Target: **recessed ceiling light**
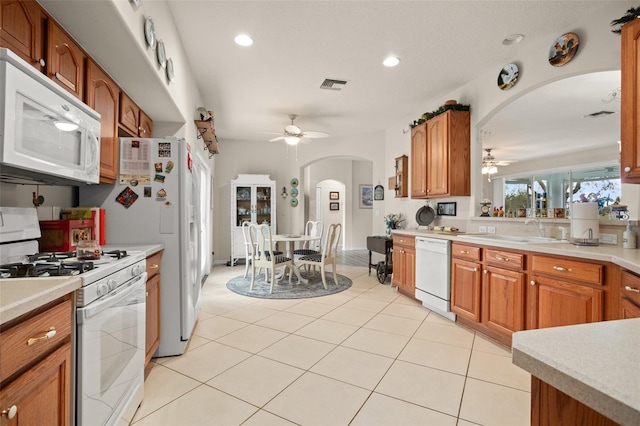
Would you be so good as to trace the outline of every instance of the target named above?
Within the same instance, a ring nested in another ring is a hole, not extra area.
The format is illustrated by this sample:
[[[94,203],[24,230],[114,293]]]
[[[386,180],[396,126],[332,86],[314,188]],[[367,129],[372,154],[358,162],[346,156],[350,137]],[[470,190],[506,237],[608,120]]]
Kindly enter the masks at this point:
[[[520,43],[524,38],[525,36],[522,34],[512,34],[508,36],[502,41],[503,46],[504,45],[511,45]]]
[[[384,65],[388,67],[393,67],[398,65],[400,61],[400,59],[396,57],[392,56],[388,56],[383,62]]]
[[[245,34],[240,34],[235,37],[234,40],[238,45],[243,46],[251,46],[253,43],[253,39],[249,36]]]

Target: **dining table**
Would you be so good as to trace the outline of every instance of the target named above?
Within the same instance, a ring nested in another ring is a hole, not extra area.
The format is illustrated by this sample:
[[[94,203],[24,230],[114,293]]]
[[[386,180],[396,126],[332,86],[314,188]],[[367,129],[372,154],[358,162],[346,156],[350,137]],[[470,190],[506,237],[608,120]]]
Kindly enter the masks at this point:
[[[298,282],[308,284],[309,280],[302,277],[299,269],[295,263],[294,256],[293,252],[294,252],[296,242],[305,242],[317,240],[321,240],[319,236],[304,235],[296,234],[275,234],[271,236],[274,243],[284,242],[282,243],[287,243],[286,256],[292,259],[293,269],[292,267],[294,273],[298,279]]]

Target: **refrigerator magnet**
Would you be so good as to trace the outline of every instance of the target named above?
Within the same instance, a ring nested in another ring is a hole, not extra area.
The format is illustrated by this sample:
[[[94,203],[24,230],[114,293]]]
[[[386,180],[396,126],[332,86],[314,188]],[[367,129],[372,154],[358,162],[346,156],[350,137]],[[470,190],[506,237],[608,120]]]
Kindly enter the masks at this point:
[[[166,192],[164,189],[160,189],[157,193],[157,198],[162,199],[166,198],[167,193]]]
[[[169,160],[165,168],[165,173],[170,174],[172,170],[174,167],[174,162]]]
[[[152,187],[148,186],[145,186],[144,189],[143,196],[146,198],[150,198],[152,194]]]
[[[154,163],[155,172],[157,173],[161,173],[163,170],[163,166],[161,162],[156,162],[158,163]]]
[[[138,196],[130,187],[127,187],[116,197],[116,201],[122,205],[126,208],[128,208],[137,200]]]
[[[155,174],[154,181],[155,181],[159,182],[164,183],[165,179],[165,176],[160,174]]]

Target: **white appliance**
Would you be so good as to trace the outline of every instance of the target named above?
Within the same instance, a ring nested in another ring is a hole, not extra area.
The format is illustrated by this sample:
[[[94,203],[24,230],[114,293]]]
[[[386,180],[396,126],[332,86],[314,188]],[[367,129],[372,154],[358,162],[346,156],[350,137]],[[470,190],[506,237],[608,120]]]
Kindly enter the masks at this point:
[[[173,138],[120,138],[120,168],[117,185],[80,187],[80,204],[86,206],[98,206],[106,209],[106,237],[109,245],[128,244],[164,243],[164,251],[161,264],[160,306],[160,344],[155,356],[169,356],[183,354],[200,310],[201,287],[211,270],[211,218],[210,214],[211,186],[211,172],[201,149],[196,149],[184,140]]]
[[[0,208],[0,279],[15,280],[27,279],[36,280],[54,276],[78,276],[82,286],[76,293],[75,338],[75,352],[72,357],[72,373],[73,386],[72,411],[75,416],[75,425],[115,425],[122,421],[129,424],[142,400],[144,387],[146,282],[147,278],[144,253],[116,250],[101,253],[100,259],[92,261],[79,261],[75,256],[75,252],[55,253],[38,253],[39,222],[35,208]]]
[[[456,316],[450,310],[450,296],[451,292],[450,277],[450,262],[451,242],[446,240],[422,237],[415,237],[416,263],[416,274],[415,297],[422,302],[423,306],[455,322]]]
[[[6,48],[0,48],[0,181],[12,183],[74,185],[99,182],[100,150],[100,115]]]

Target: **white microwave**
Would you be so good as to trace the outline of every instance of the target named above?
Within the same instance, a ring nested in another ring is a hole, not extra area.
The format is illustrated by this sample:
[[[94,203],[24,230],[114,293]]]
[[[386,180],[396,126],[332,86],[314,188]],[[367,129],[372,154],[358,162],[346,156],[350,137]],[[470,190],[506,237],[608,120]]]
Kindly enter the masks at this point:
[[[99,184],[100,151],[100,115],[6,48],[0,48],[0,181],[10,183],[33,183],[55,185],[78,185],[82,183]]]

